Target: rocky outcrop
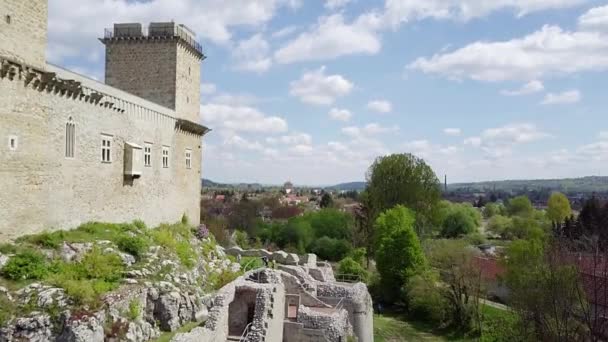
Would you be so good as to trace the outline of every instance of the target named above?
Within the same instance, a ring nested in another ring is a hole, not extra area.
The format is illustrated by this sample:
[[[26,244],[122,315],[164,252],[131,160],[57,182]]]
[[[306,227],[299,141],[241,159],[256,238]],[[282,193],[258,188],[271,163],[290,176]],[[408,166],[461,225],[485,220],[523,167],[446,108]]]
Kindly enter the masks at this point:
[[[52,330],[53,326],[49,315],[38,312],[33,312],[27,317],[17,318],[12,324],[0,329],[0,342],[15,342],[20,341],[43,342],[51,341],[53,336]]]

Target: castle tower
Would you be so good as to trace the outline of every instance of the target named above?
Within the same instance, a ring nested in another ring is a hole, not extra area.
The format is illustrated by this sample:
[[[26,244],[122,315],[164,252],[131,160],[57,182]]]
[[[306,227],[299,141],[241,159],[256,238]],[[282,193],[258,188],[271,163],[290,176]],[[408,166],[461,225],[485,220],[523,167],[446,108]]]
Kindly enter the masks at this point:
[[[104,38],[100,39],[106,47],[105,83],[112,86],[174,110],[179,118],[188,120],[198,123],[200,108],[200,69],[201,61],[205,58],[201,46],[195,39],[195,34],[185,26],[171,22],[165,23],[150,23],[149,27],[145,28],[139,23],[114,24],[113,29],[106,29]]]
[[[0,56],[4,57],[42,69],[46,67],[47,25],[47,17],[48,5],[47,0],[0,0]]]

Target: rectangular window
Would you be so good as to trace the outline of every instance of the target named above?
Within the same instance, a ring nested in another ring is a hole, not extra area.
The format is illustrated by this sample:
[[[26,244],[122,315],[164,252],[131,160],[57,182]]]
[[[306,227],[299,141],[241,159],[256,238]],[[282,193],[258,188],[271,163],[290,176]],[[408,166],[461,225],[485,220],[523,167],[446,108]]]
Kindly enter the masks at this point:
[[[18,140],[17,136],[12,135],[10,136],[9,137],[9,141],[8,146],[9,144],[9,150],[14,151],[16,151],[18,147]]]
[[[192,163],[192,152],[190,149],[186,149],[185,154],[185,159],[186,167],[187,169],[191,169]]]
[[[111,155],[112,141],[112,136],[108,135],[102,134],[101,139],[101,161],[104,163],[111,163],[112,161]]]
[[[169,147],[167,146],[163,146],[162,149],[162,164],[163,168],[169,168]]]
[[[151,167],[152,145],[151,143],[145,143],[144,148],[144,166],[149,167]]]
[[[68,122],[67,124],[66,122],[65,144],[65,157],[68,158],[74,158],[75,152],[74,154],[75,146],[75,124],[72,122]]]

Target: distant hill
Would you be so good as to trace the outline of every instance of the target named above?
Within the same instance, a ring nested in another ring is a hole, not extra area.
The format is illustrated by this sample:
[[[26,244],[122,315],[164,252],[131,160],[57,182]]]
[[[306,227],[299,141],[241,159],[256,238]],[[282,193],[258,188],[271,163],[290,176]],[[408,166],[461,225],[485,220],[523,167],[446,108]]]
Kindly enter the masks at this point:
[[[228,184],[215,182],[211,180],[203,178],[202,183],[203,188],[207,188],[228,189],[260,189],[264,187],[262,184],[256,183],[242,183]]]
[[[491,190],[511,192],[532,191],[545,190],[558,191],[566,193],[590,193],[597,192],[599,193],[608,192],[608,177],[592,176],[579,178],[555,179],[519,180],[492,181],[469,183],[457,183],[448,185],[448,191],[467,192],[482,192]]]
[[[347,183],[343,183],[328,187],[324,188],[328,190],[343,191],[363,191],[366,187],[367,183],[365,182],[349,182]]]

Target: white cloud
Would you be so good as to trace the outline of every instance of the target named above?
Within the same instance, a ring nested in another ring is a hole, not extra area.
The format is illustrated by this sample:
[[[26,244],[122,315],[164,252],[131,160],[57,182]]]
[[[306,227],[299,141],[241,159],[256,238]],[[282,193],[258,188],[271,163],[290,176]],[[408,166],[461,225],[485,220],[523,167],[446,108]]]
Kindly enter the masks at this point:
[[[325,66],[323,66],[314,71],[304,72],[300,79],[290,83],[290,94],[297,97],[303,102],[316,105],[330,105],[335,102],[336,98],[344,96],[350,93],[354,87],[353,83],[338,74],[330,75],[325,75]]]
[[[49,48],[49,60],[58,63],[69,57],[81,57],[98,62],[103,55],[103,47],[97,39],[115,22],[140,22],[146,25],[150,22],[167,21],[173,20],[187,25],[196,32],[199,39],[221,44],[225,44],[232,40],[232,30],[239,27],[258,28],[271,20],[277,13],[281,7],[292,7],[298,4],[292,0],[233,0],[229,1],[213,0],[167,0],[133,1],[120,0],[112,1],[86,0],[49,0]]]
[[[461,129],[459,128],[447,128],[443,129],[444,134],[451,136],[460,136],[461,134]]]
[[[211,83],[201,83],[200,90],[201,88],[201,94],[205,95],[209,95],[215,93],[217,90],[217,88],[215,84]]]
[[[590,29],[594,30],[597,29],[604,30],[608,30],[608,5],[592,8],[585,13],[581,16],[579,18],[578,22],[580,27],[584,29]]]
[[[256,141],[252,142],[242,137],[237,135],[233,135],[224,140],[224,145],[238,148],[238,149],[254,151],[263,151],[264,149],[263,145]]]
[[[348,110],[344,109],[332,108],[329,112],[328,114],[331,119],[339,121],[342,121],[346,122],[350,120],[352,116],[352,113]]]
[[[499,158],[511,155],[514,145],[529,143],[543,139],[550,136],[550,135],[538,129],[535,125],[528,123],[520,123],[518,124],[511,124],[496,128],[490,128],[485,130],[478,136],[470,137],[464,140],[464,144],[480,148],[491,158]]]
[[[297,27],[295,26],[288,26],[272,33],[271,37],[277,39],[285,38],[286,37],[294,33],[297,29]]]
[[[276,144],[280,143],[288,145],[312,145],[312,137],[310,134],[302,133],[293,133],[288,135],[284,135],[280,137],[269,137],[265,140],[271,144]]]
[[[525,84],[520,88],[515,90],[505,90],[501,91],[501,94],[507,96],[517,96],[533,94],[544,90],[544,86],[542,82],[538,80],[533,80]]]
[[[306,32],[301,33],[298,37],[288,42],[273,54],[277,63],[286,64],[304,61],[315,61],[333,59],[344,55],[361,54],[373,55],[379,52],[381,45],[380,39],[374,30],[367,17],[362,16],[354,22],[349,24],[344,22],[343,14],[336,14],[329,16],[320,18],[318,22]]]
[[[542,29],[522,38],[499,42],[487,42],[479,41],[451,52],[437,54],[429,58],[419,58],[408,65],[408,69],[419,70],[426,73],[442,75],[454,79],[463,79],[468,78],[481,81],[528,80],[538,79],[548,75],[559,75],[587,71],[596,71],[608,69],[608,37],[597,32],[565,31],[558,27],[545,25]]]
[[[371,123],[362,127],[354,126],[350,126],[342,128],[341,132],[354,138],[364,136],[362,137],[375,135],[385,133],[395,132],[399,130],[399,127],[395,125],[393,126],[383,126],[377,123]]]
[[[325,8],[332,10],[334,10],[343,7],[353,0],[326,0],[325,3]]]
[[[598,135],[599,139],[602,140],[608,141],[608,130],[606,131],[601,131]]]
[[[582,3],[586,0],[494,0],[490,1],[470,0],[386,0],[385,9],[385,16],[387,21],[395,27],[402,23],[430,18],[438,20],[447,20],[445,19],[466,21],[475,18],[482,17],[499,10],[510,9],[514,10],[518,16],[523,16],[529,13],[550,9],[557,9],[570,7]]]
[[[558,104],[571,104],[579,102],[581,98],[581,93],[577,90],[571,90],[558,93],[548,93],[544,98],[541,103],[545,105]]]
[[[381,113],[388,113],[392,111],[392,105],[389,101],[383,100],[376,100],[368,102],[367,107],[368,109]]]
[[[271,133],[278,133],[287,131],[288,127],[286,120],[276,116],[269,116],[252,107],[244,106],[234,106],[223,104],[212,103],[201,105],[201,116],[204,123],[214,128],[215,126],[237,132],[239,131],[246,132]]]
[[[270,47],[267,41],[263,38],[261,34],[256,34],[248,39],[239,42],[233,52],[233,57],[236,61],[235,69],[262,73],[266,71],[272,66],[272,58],[268,55]]]

